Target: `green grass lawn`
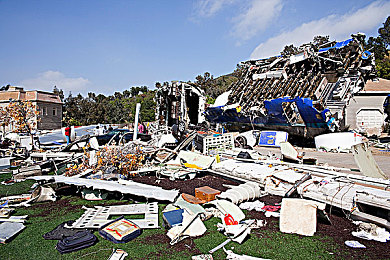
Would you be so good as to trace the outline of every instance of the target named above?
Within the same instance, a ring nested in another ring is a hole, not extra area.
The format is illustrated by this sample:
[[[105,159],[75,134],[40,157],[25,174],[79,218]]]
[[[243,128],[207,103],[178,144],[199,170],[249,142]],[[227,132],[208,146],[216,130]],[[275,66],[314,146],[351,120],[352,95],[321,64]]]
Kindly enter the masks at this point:
[[[97,201],[91,202],[76,196],[65,196],[56,202],[37,203],[30,207],[17,209],[14,215],[30,215],[25,228],[16,238],[7,244],[0,245],[0,259],[15,259],[19,260],[28,259],[107,259],[110,255],[113,248],[120,248],[126,251],[129,255],[126,259],[190,259],[192,255],[205,253],[226,240],[225,236],[216,230],[216,224],[221,220],[213,218],[205,222],[208,231],[202,237],[195,239],[186,239],[173,246],[169,245],[169,239],[164,228],[144,230],[138,238],[125,244],[115,244],[102,238],[95,232],[99,242],[92,247],[72,253],[61,255],[55,248],[57,240],[43,240],[42,235],[50,231],[62,222],[79,218],[84,211],[81,207],[83,205],[91,207],[95,205],[118,203],[114,200]],[[330,238],[316,236],[312,237],[304,237],[261,229],[253,230],[249,239],[240,245],[232,241],[224,248],[229,249],[233,248],[235,253],[273,259],[333,259],[332,251],[339,250]],[[28,192],[33,182],[27,181],[8,186],[0,185],[0,196],[19,194]],[[226,255],[222,249],[213,254],[214,259],[225,259]],[[1,180],[11,177],[3,174],[0,178]],[[166,205],[160,204],[160,211]],[[160,227],[163,220],[160,214]]]

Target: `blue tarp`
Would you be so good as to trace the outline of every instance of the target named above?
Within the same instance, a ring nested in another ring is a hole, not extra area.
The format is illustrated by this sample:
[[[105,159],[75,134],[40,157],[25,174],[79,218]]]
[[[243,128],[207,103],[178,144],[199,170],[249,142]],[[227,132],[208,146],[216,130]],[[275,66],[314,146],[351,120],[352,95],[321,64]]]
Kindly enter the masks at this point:
[[[320,49],[319,52],[324,52],[334,48],[337,49],[347,46],[353,39],[352,38],[344,41],[338,42],[333,46],[332,47],[324,48]]]

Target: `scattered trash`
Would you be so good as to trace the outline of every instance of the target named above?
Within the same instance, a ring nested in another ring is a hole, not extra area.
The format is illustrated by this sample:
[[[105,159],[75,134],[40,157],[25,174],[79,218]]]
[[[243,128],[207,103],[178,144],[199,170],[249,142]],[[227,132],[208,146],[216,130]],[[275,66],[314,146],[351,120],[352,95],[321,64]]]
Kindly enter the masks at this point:
[[[67,228],[64,226],[68,226],[73,225],[71,224],[75,222],[72,220],[61,223],[60,225],[59,225],[54,229],[52,231],[48,232],[43,235],[43,238],[47,240],[61,240],[67,237],[70,237],[76,235],[78,232],[83,231],[87,231],[87,229],[79,229]]]
[[[265,205],[264,203],[258,200],[251,202],[244,202],[239,205],[240,208],[242,209],[251,211],[252,210],[258,211],[262,211],[262,210]]]
[[[168,236],[171,240],[170,244],[173,245],[185,238],[188,237],[194,237],[203,235],[207,230],[200,218],[200,213],[191,215],[185,211],[183,213],[183,221],[181,225],[177,225],[173,227],[169,230],[167,234]]]
[[[193,260],[213,260],[213,258],[211,254],[203,254],[201,255],[192,256],[191,258]]]
[[[366,176],[370,177],[388,179],[388,178],[379,167],[375,161],[371,153],[368,149],[368,144],[366,143],[360,143],[362,144],[357,144],[352,147],[353,155],[354,153],[354,158],[356,163],[359,167],[361,173]]]
[[[381,228],[374,224],[361,222],[355,222],[358,226],[359,231],[355,232],[351,232],[353,236],[367,240],[373,240],[381,242],[387,242],[390,238],[390,234],[385,228]]]
[[[345,245],[349,246],[347,247],[358,248],[366,248],[366,246],[357,241],[353,241],[352,240],[348,241],[345,241]]]
[[[195,188],[195,197],[205,203],[205,202],[209,202],[216,199],[216,196],[220,194],[221,192],[218,190],[211,188],[207,186],[205,186],[201,187]]]
[[[165,224],[170,228],[174,227],[174,226],[182,224],[183,220],[183,216],[184,210],[182,209],[177,209],[175,210],[174,210],[163,212],[163,219]]]
[[[112,253],[108,259],[109,260],[122,260],[129,254],[124,251],[125,250],[119,249],[113,249],[113,252]]]
[[[268,260],[270,259],[261,258],[245,255],[240,255],[236,254],[231,250],[227,250],[224,248],[223,248],[226,254],[227,254],[226,259],[233,260]]]
[[[363,142],[363,136],[359,134],[351,132],[343,132],[341,133],[331,133],[327,134],[319,135],[314,138],[317,151],[318,150],[330,151],[341,152],[347,152],[351,151],[353,146],[355,145]]]

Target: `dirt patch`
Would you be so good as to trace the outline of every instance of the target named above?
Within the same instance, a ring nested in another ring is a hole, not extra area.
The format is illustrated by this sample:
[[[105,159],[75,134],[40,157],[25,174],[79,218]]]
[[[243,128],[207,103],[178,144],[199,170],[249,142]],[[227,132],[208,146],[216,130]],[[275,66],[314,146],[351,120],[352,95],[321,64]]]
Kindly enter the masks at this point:
[[[222,185],[224,184],[233,185],[238,185],[238,183],[234,181],[225,179],[219,177],[208,175],[204,175],[196,178],[192,180],[175,180],[173,181],[166,178],[159,179],[155,176],[137,176],[131,179],[141,183],[159,186],[165,189],[178,189],[181,193],[185,193],[195,195],[195,188],[204,186],[208,186],[215,189],[222,191],[226,191],[228,188]]]
[[[72,212],[80,210],[82,207],[82,205],[72,205],[70,199],[62,199],[52,202],[46,202],[34,204],[34,209],[37,209],[40,213],[32,214],[28,217],[34,218],[32,217],[49,217],[56,212],[66,209],[67,212]]]
[[[150,244],[154,245],[158,245],[162,244],[167,246],[166,247],[167,251],[171,251],[173,250],[177,252],[183,253],[186,255],[190,256],[194,255],[201,254],[200,250],[197,248],[195,244],[193,239],[187,238],[183,240],[172,246],[169,244],[170,240],[166,234],[153,234],[155,235],[148,236],[143,238],[143,240]],[[158,259],[166,257],[166,251],[164,250],[160,250],[162,251],[153,252],[149,254],[147,259]]]

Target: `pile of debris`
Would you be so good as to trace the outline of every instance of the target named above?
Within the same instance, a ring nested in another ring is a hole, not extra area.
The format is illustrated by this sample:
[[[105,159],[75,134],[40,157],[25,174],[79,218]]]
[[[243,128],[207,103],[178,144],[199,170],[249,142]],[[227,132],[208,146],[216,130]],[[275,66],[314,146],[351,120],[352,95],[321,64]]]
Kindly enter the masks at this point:
[[[64,222],[52,231],[44,235],[44,239],[58,239],[57,250],[62,254],[93,246],[97,241],[94,230],[102,237],[115,243],[126,243],[142,235],[142,229],[160,228],[159,217],[161,215],[172,246],[187,237],[194,238],[205,235],[207,229],[204,222],[213,217],[220,220],[216,228],[227,237],[224,243],[210,247],[208,254],[194,257],[212,258],[212,254],[222,248],[229,257],[240,256],[224,248],[228,243],[245,243],[253,229],[263,228],[267,223],[266,219],[247,218],[245,212],[258,211],[264,212],[266,217],[280,218],[279,228],[281,232],[311,236],[315,235],[318,213],[326,217],[330,207],[338,208],[345,212],[348,218],[372,223],[369,229],[366,224],[361,224],[361,230],[353,234],[360,238],[376,239],[383,242],[390,239],[389,233],[375,225],[390,229],[389,221],[386,217],[390,207],[387,176],[381,172],[364,144],[353,145],[352,149],[361,165],[362,173],[369,172],[370,177],[341,173],[329,167],[316,165],[316,160],[305,160],[288,141],[288,133],[279,133],[280,138],[271,142],[266,141],[267,132],[233,133],[222,133],[188,130],[175,143],[175,147],[158,145],[164,134],[152,135],[152,140],[144,142],[138,140],[119,145],[94,146],[93,136],[85,139],[82,147],[79,141],[74,141],[82,148],[67,152],[50,150],[45,152],[31,154],[30,160],[36,162],[31,166],[22,167],[14,171],[14,182],[28,178],[38,182],[34,193],[1,198],[1,213],[7,216],[18,207],[30,205],[35,202],[50,201],[57,199],[55,190],[75,186],[85,200],[103,200],[115,193],[143,203],[87,208],[81,218]],[[218,176],[232,180],[237,185],[227,185],[223,191],[206,185],[196,187],[193,194],[181,193],[176,189],[163,189],[158,181],[167,178],[174,184],[176,180],[189,181],[208,175]],[[23,223],[27,217],[0,218],[2,242],[5,242],[27,227]],[[259,145],[281,147],[282,158],[261,154],[254,148]],[[260,198],[267,195],[277,195],[283,197],[280,204],[267,204]],[[152,184],[139,183],[136,179],[152,175],[156,182]],[[245,137],[247,149],[234,147]],[[348,246],[361,247],[358,241],[345,241]],[[145,216],[139,219],[122,217],[134,214]],[[160,213],[158,202],[168,203]],[[165,129],[166,135],[172,136],[171,129]],[[46,175],[49,170],[55,175]],[[118,216],[113,221],[109,216]]]
[[[375,62],[373,54],[368,51],[364,51],[364,35],[357,33],[349,39],[341,42],[329,42],[319,47],[309,44],[302,47],[300,53],[287,56],[282,55],[265,59],[244,61],[240,63],[242,73],[238,81],[225,93],[218,97],[214,105],[206,109],[205,114],[207,121],[213,124],[221,123],[230,129],[238,129],[245,126],[249,129],[253,127],[286,131],[290,134],[299,136],[312,137],[326,132],[345,129],[345,109],[353,95],[362,89],[368,79],[376,79]]]

